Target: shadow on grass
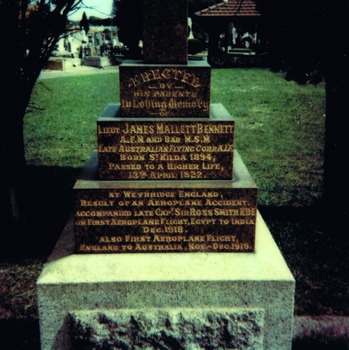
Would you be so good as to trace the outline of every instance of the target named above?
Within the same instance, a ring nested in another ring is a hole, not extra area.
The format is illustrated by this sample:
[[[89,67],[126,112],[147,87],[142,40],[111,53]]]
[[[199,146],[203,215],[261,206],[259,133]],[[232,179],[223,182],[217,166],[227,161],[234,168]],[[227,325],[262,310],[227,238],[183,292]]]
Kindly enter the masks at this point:
[[[1,346],[4,349],[19,350],[40,350],[40,337],[39,324],[38,320],[25,320],[11,319],[9,320],[0,320],[0,330]],[[301,339],[294,339],[292,345],[292,350],[349,350],[349,342],[347,337],[331,338],[325,337],[320,334],[310,334],[309,336]]]
[[[276,207],[260,207],[259,209],[286,261],[296,281],[295,315],[325,315],[348,316],[349,312],[348,303],[349,284],[347,270],[349,262],[348,250],[349,246],[345,231],[340,234],[335,232],[338,226],[332,225],[324,210],[320,205],[306,208]],[[343,231],[345,225],[341,225]]]
[[[1,348],[11,350],[40,350],[40,341],[39,322],[36,320],[26,320],[11,319],[7,320],[0,320],[0,330]]]
[[[307,338],[299,339],[295,339],[292,344],[292,350],[349,350],[349,342],[347,338],[342,337],[338,339],[331,339],[323,337],[320,335],[315,335]]]
[[[1,261],[12,262],[29,258],[35,258],[46,257],[50,254],[68,219],[71,213],[73,202],[73,187],[77,176],[81,173],[81,169],[56,167],[44,167],[28,166],[27,181],[29,185],[28,198],[26,198],[26,220],[19,222],[13,222],[5,227],[0,252]]]
[[[327,225],[328,219],[323,209],[315,206],[306,208],[302,207],[293,208],[285,207],[263,207],[258,207],[296,280],[295,314],[299,316],[304,315],[323,315],[348,316],[349,284],[347,270],[349,262],[347,231],[341,235],[335,234],[330,230],[331,225]],[[22,262],[26,259],[39,258],[43,263],[52,251],[71,213],[73,204],[73,186],[82,169],[54,167],[41,167],[29,166],[28,171],[28,180],[31,185],[29,220],[23,223],[14,223],[2,236],[2,243],[0,247],[0,262],[9,263]]]

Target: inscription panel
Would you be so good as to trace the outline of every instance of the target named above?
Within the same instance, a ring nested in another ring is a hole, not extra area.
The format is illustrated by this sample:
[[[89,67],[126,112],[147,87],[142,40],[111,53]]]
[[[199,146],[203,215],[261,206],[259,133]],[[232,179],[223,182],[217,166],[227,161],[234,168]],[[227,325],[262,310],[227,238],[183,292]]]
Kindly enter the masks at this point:
[[[114,121],[99,120],[97,123],[99,178],[103,180],[182,180],[213,179],[232,179],[233,173],[234,127],[234,120],[228,121],[126,121],[122,120]]]
[[[254,246],[257,203],[257,188],[178,188],[174,187],[160,188],[119,188],[97,189],[76,189],[75,212],[75,218],[76,252],[81,253],[115,253],[180,252],[254,252]]]
[[[147,65],[139,63],[139,61],[127,61],[120,66],[120,91],[121,113],[121,117],[209,117],[210,109],[210,86],[211,74],[210,67],[207,63],[194,61],[186,65]]]

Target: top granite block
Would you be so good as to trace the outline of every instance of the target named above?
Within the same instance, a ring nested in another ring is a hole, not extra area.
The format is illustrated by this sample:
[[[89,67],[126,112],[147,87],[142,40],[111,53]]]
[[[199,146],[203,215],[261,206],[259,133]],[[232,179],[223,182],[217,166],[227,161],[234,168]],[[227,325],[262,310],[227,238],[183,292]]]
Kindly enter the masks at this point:
[[[210,95],[211,67],[207,62],[201,61],[190,61],[186,64],[146,64],[141,61],[127,60],[119,67],[121,114],[122,117],[171,117],[177,118],[186,117],[209,117],[210,109]]]
[[[187,5],[187,0],[144,0],[144,19],[143,42],[144,63],[156,63],[183,64],[187,64],[188,48],[188,27],[187,18],[188,14]]]

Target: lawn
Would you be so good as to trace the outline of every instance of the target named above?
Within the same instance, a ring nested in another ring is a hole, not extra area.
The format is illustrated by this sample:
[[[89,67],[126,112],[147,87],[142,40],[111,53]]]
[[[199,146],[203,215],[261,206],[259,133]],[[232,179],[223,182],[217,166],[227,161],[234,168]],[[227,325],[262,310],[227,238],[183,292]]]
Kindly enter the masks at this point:
[[[236,146],[258,186],[260,191],[259,203],[263,205],[286,206],[298,206],[311,205],[317,202],[322,194],[325,105],[325,94],[324,85],[315,86],[311,85],[303,86],[285,80],[282,75],[261,69],[212,69],[211,103],[222,103],[234,117],[236,124],[235,138]],[[25,117],[26,156],[29,164],[34,165],[80,167],[86,162],[92,150],[96,148],[96,119],[108,103],[119,101],[118,77],[116,73],[91,75],[44,80],[36,86],[32,100],[36,107],[43,110],[34,110]]]
[[[235,144],[259,188],[259,207],[296,280],[296,315],[348,315],[346,306],[348,286],[345,269],[348,258],[342,246],[334,241],[325,231],[317,208],[322,196],[325,105],[325,84],[301,86],[265,69],[212,69],[211,103],[223,103],[236,121]],[[73,198],[71,189],[79,172],[97,145],[96,134],[96,120],[107,104],[119,102],[118,73],[95,74],[42,80],[37,84],[31,99],[36,108],[26,115],[24,128],[27,159],[35,195],[33,207],[40,219],[36,223],[38,240],[45,241],[46,249],[39,258],[23,260],[22,256],[14,260],[12,252],[7,253],[11,258],[2,261],[0,268],[7,283],[0,291],[3,303],[0,309],[0,318],[36,318],[35,294],[33,282],[37,277],[47,256],[55,243],[70,213]]]

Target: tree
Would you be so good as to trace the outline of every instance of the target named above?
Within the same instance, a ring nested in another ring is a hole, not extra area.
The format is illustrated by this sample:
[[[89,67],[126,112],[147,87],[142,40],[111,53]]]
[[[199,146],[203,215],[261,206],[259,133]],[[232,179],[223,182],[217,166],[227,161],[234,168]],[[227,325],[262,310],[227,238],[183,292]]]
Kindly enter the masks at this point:
[[[80,27],[81,31],[83,28],[86,34],[89,32],[89,20],[88,20],[85,12],[84,11],[82,18],[80,22]]]
[[[0,209],[3,217],[1,223],[5,226],[15,218],[24,219],[28,201],[28,188],[26,182],[26,165],[23,134],[23,123],[25,114],[30,102],[30,97],[34,86],[41,71],[45,66],[61,35],[66,32],[68,14],[82,6],[82,0],[0,0],[0,8],[3,40],[2,47],[6,49],[6,64],[2,66],[4,70],[2,78],[3,87],[2,92],[2,105],[3,114],[0,141]]]
[[[287,79],[296,81],[301,84],[311,83],[316,84],[323,79],[326,84],[326,108],[324,164],[324,195],[323,206],[327,223],[330,225],[331,233],[341,234],[344,228],[348,223],[349,214],[348,197],[349,193],[346,172],[349,162],[349,149],[346,143],[346,126],[349,113],[349,102],[347,96],[347,87],[349,83],[349,0],[340,0],[335,2],[314,0],[297,0],[282,2],[275,0],[258,0],[258,4],[263,16],[264,29],[264,37],[268,39],[268,47],[271,69],[284,71]]]

